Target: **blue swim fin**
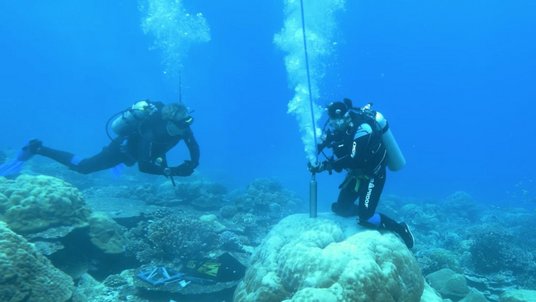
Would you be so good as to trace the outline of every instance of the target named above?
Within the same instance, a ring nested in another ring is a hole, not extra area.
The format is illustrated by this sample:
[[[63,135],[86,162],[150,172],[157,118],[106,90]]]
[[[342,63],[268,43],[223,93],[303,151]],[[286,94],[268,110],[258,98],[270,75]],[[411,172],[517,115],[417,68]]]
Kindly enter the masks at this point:
[[[28,144],[23,147],[18,153],[16,159],[10,162],[0,165],[0,176],[8,177],[13,176],[19,174],[22,169],[24,163],[31,158],[32,158],[35,153],[42,145],[41,141],[37,140],[31,140]]]
[[[123,173],[123,171],[125,167],[125,165],[121,163],[115,166],[110,170],[113,177],[116,178],[120,178]]]
[[[0,176],[9,177],[9,176],[13,176],[20,173],[21,170],[24,163],[24,161],[17,160],[13,160],[13,161],[0,165]]]

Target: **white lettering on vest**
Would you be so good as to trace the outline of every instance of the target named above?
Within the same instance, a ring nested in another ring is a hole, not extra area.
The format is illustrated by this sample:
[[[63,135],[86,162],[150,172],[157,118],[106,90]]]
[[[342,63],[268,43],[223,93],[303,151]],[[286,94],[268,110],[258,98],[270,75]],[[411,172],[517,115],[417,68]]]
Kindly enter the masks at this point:
[[[369,205],[370,199],[372,191],[373,188],[375,187],[374,182],[374,178],[372,178],[369,183],[368,188],[367,195],[366,193],[364,204],[366,209],[367,207],[368,209]]]

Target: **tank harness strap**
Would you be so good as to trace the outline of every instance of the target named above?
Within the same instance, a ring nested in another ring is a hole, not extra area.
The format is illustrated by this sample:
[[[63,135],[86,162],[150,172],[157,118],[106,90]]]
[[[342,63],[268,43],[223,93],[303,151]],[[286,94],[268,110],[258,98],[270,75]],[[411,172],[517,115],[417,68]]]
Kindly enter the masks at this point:
[[[359,189],[362,181],[369,181],[370,179],[370,177],[366,175],[361,175],[356,177],[356,184],[354,188],[355,192],[359,192]]]
[[[343,181],[339,186],[338,188],[340,189],[344,189],[345,188],[349,185],[351,181],[355,179],[356,177],[350,173],[349,172]]]
[[[359,192],[359,188],[360,188],[361,181],[360,179],[356,177],[356,182],[354,187],[354,191],[357,192]]]
[[[339,185],[339,189],[344,189],[348,186],[349,186],[352,181],[355,180],[354,190],[355,192],[359,192],[360,185],[363,179],[367,181],[371,178],[370,177],[366,175],[355,175],[352,173],[353,171],[349,172],[343,182]]]
[[[385,126],[382,130],[382,132],[381,130],[382,135],[386,133],[389,129],[389,124],[390,123],[386,122]]]

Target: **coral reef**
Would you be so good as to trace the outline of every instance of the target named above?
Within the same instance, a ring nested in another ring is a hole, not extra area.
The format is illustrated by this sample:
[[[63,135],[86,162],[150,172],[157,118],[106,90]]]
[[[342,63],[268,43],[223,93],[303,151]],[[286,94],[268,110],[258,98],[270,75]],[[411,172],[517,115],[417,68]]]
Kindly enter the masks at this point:
[[[223,185],[197,177],[184,180],[176,180],[174,185],[168,181],[161,182],[156,184],[146,183],[132,187],[133,186],[120,186],[97,188],[92,188],[86,191],[89,197],[98,197],[102,196],[111,197],[143,200],[146,204],[162,206],[183,206],[188,205],[200,210],[213,210],[219,208],[228,190]]]
[[[250,184],[248,186],[245,192],[234,199],[235,205],[240,212],[252,213],[259,216],[265,216],[270,218],[279,219],[295,211],[298,204],[300,204],[299,199],[290,192],[284,189],[278,181],[271,179],[256,179]]]
[[[536,301],[536,291],[534,290],[522,290],[516,289],[518,290],[509,290],[502,294],[500,298],[500,302],[525,302]]]
[[[355,224],[344,227],[339,224],[349,223],[349,219],[343,220],[330,214],[328,219],[322,218],[310,219],[305,215],[292,215],[285,218],[273,228],[256,251],[244,278],[235,291],[235,301],[403,301],[420,301],[424,286],[423,278],[415,259],[409,250],[392,234],[381,235],[378,231],[364,231],[350,236],[344,235],[355,233]]]
[[[172,190],[173,197],[180,200],[182,203],[187,204],[196,209],[205,211],[210,210],[218,210],[225,201],[225,197],[227,190],[223,185],[213,182],[201,179],[191,181],[181,181],[177,182],[175,187],[172,187],[169,183],[165,183],[160,186],[159,193],[163,200],[170,199],[165,197],[166,187]]]
[[[168,180],[157,184],[145,183],[134,186],[115,186],[91,188],[84,191],[84,194],[90,198],[122,198],[127,199],[142,200],[147,204],[152,205],[173,207],[174,206],[183,206],[187,205],[199,210],[214,210],[219,209],[224,201],[227,190],[223,185],[200,178],[189,179],[187,180],[177,180],[174,187]]]
[[[36,175],[42,175],[51,176],[65,181],[81,190],[93,186],[102,185],[109,182],[108,173],[104,171],[98,172],[90,177],[87,176],[67,168],[61,164],[44,157],[33,157],[32,160],[26,162],[23,169],[24,173]]]
[[[445,268],[427,275],[426,278],[431,287],[437,290],[442,296],[442,297],[451,299],[457,301],[463,298],[471,292],[467,284],[466,280],[464,276],[453,271]]]
[[[444,301],[429,284],[425,282],[425,284],[422,296],[420,302],[442,302]]]
[[[421,267],[423,274],[426,275],[444,268],[448,268],[458,272],[462,271],[460,264],[458,262],[458,256],[451,251],[441,248],[432,248],[419,251],[416,256]]]
[[[101,213],[94,213],[89,220],[89,235],[91,243],[107,254],[119,254],[125,252],[126,240],[124,236],[126,229],[118,224],[112,219]]]
[[[22,236],[16,234],[8,228],[6,224],[0,221],[0,273],[0,300],[12,302],[25,301],[50,302],[60,302],[69,300],[71,298],[73,289],[73,282],[71,278],[53,266],[48,259],[36,251],[31,244],[26,241]]]
[[[480,208],[471,195],[463,191],[457,191],[446,197],[442,202],[441,206],[449,211],[443,213],[456,213],[456,217],[460,219],[464,219],[471,222],[477,221],[481,210]]]
[[[100,199],[107,198],[105,199],[124,200],[143,200],[145,204],[153,204],[158,203],[159,199],[157,196],[157,186],[153,184],[149,183],[144,183],[137,185],[124,185],[102,186],[92,187],[88,188],[83,191],[84,195],[87,199]]]
[[[458,301],[459,302],[489,302],[485,295],[477,291],[473,290],[471,290],[464,298]]]
[[[521,245],[516,241],[516,237],[511,234],[507,228],[490,225],[483,225],[472,234],[473,242],[470,248],[472,263],[476,271],[480,273],[493,273],[510,271],[516,274],[523,274],[529,272],[536,272],[536,266],[533,255],[529,250],[523,249]]]
[[[134,290],[130,284],[129,286],[129,280],[132,284],[132,277],[128,278],[123,277],[124,273],[120,275],[112,275],[106,279],[101,283],[94,279],[91,275],[87,274],[82,275],[79,280],[75,291],[73,294],[72,302],[114,302],[118,301],[141,302],[149,302],[148,300],[137,297]]]
[[[404,205],[398,204],[401,219],[409,222],[413,229],[417,239],[417,244],[413,249],[421,267],[426,274],[442,268],[449,268],[459,273],[463,273],[466,278],[470,278],[472,287],[477,288],[481,292],[473,295],[474,299],[481,299],[480,293],[485,294],[487,299],[497,302],[500,294],[507,288],[518,286],[529,288],[536,286],[536,252],[536,240],[533,235],[533,231],[536,226],[536,217],[534,213],[522,208],[502,207],[491,204],[485,205],[474,200],[465,192],[456,192],[439,203],[429,202],[413,203]],[[395,210],[398,205],[391,205]]]
[[[408,204],[401,205],[399,212],[404,217],[406,222],[422,230],[434,230],[440,222],[438,215],[438,207],[435,205],[410,203]]]
[[[211,258],[224,252],[231,252],[243,262],[254,261],[236,294],[236,301],[308,300],[333,301],[441,301],[438,293],[426,284],[422,296],[417,295],[423,285],[417,280],[423,276],[415,270],[415,259],[425,275],[449,269],[458,274],[447,285],[466,283],[472,290],[454,295],[435,281],[431,282],[444,297],[460,301],[498,301],[506,289],[536,287],[536,237],[532,236],[536,225],[536,215],[526,209],[485,205],[474,200],[469,194],[459,191],[438,202],[413,200],[394,196],[384,197],[379,210],[408,223],[413,229],[416,239],[413,258],[396,237],[387,233],[383,236],[374,231],[362,232],[353,219],[344,220],[353,227],[344,226],[340,217],[325,213],[317,221],[285,217],[296,212],[303,203],[274,179],[257,179],[244,189],[230,192],[223,186],[196,176],[178,180],[176,188],[164,179],[137,177],[128,185],[105,183],[99,178],[85,181],[84,199],[78,189],[54,177],[22,175],[15,179],[0,178],[0,220],[34,244],[34,254],[44,253],[57,268],[79,279],[79,288],[72,301],[114,301],[121,298],[130,301],[146,301],[135,292],[140,289],[132,282],[138,266],[163,265],[178,269],[185,260],[195,258]],[[128,277],[116,275],[130,270]],[[281,220],[268,237],[263,237]],[[380,290],[370,283],[382,283]],[[88,208],[106,213],[92,213]]]
[[[179,262],[184,259],[201,258],[218,246],[219,242],[217,233],[214,228],[214,225],[203,221],[196,217],[177,210],[171,211],[166,211],[163,210],[153,213],[149,220],[140,222],[137,226],[129,231],[127,236],[129,240],[127,250],[135,255],[138,260],[143,263]]]
[[[230,198],[232,202],[224,205],[220,208],[219,214],[222,218],[226,219],[231,223],[238,226],[249,239],[256,244],[259,244],[261,239],[267,234],[270,228],[284,217],[298,211],[298,205],[303,204],[293,193],[284,189],[280,183],[272,179],[256,179],[243,191],[234,192]]]
[[[0,179],[0,219],[4,220],[10,227],[14,231],[21,234],[41,231],[54,226],[77,225],[85,224],[87,222],[89,211],[79,190],[71,185],[59,179],[53,177],[40,175],[40,176],[21,175],[14,180]]]

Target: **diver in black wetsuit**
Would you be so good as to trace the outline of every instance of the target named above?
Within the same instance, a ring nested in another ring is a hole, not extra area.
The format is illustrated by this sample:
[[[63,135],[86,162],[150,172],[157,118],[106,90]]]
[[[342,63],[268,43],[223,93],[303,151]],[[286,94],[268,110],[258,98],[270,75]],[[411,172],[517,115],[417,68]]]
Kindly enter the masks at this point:
[[[128,166],[132,166],[137,162],[140,171],[145,173],[168,176],[190,176],[199,163],[200,151],[190,126],[193,120],[184,104],[173,103],[164,105],[163,103],[144,100],[136,103],[131,108],[124,111],[114,120],[111,127],[119,135],[99,153],[91,157],[82,159],[71,153],[57,150],[44,146],[40,140],[32,140],[22,149],[27,152],[48,157],[82,174],[86,174],[110,168],[122,163]],[[166,153],[182,140],[184,140],[189,151],[190,159],[175,167],[167,167]]]
[[[340,191],[337,202],[332,204],[332,211],[338,215],[346,217],[359,216],[359,223],[363,226],[392,231],[399,235],[404,241],[408,248],[414,247],[414,238],[406,223],[398,223],[384,214],[377,213],[376,209],[386,180],[386,166],[398,166],[395,170],[400,168],[406,163],[397,146],[393,149],[386,145],[386,140],[381,137],[389,130],[385,120],[382,115],[371,109],[369,104],[361,109],[352,107],[351,100],[346,99],[342,102],[332,102],[327,108],[329,119],[327,128],[318,147],[318,153],[322,152],[326,148],[332,149],[334,157],[315,165],[309,164],[309,170],[314,173],[325,171],[333,171],[340,172],[345,169],[348,173],[340,187]],[[399,158],[394,154],[389,159],[387,149],[394,152],[399,151]],[[359,206],[354,203],[359,197]],[[394,161],[392,165],[389,160]]]

